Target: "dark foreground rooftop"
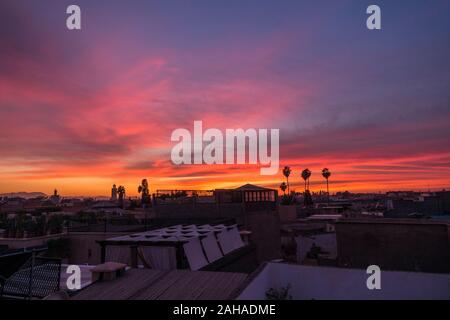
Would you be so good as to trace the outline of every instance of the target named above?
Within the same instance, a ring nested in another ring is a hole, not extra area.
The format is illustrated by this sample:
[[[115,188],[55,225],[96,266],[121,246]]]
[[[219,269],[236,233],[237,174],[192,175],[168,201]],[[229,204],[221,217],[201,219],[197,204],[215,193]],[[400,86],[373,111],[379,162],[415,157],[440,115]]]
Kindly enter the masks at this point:
[[[220,300],[233,299],[237,290],[244,282],[247,278],[247,274],[239,273],[198,271],[177,270],[167,271],[143,269],[129,269],[124,275],[114,280],[108,281],[97,282],[83,289],[71,298],[73,300],[177,300]]]

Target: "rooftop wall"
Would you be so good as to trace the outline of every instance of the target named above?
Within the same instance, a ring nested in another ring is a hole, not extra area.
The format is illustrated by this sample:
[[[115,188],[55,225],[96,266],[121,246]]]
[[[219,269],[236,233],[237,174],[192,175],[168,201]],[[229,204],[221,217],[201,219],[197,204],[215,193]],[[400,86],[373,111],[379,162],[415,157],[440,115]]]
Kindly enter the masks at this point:
[[[446,273],[450,273],[450,256],[449,229],[447,224],[429,223],[392,221],[388,222],[382,220],[378,222],[369,222],[365,223],[340,221],[336,225],[338,254],[339,264],[346,267],[365,268],[370,265],[375,264],[386,270],[395,270]]]
[[[265,299],[265,292],[269,289],[291,286],[290,293],[295,300],[309,300],[313,299],[326,300],[342,299],[347,300],[379,300],[384,299],[388,300],[399,299],[403,300],[416,299],[423,299],[446,300],[450,299],[450,275],[444,274],[433,274],[409,272],[403,272],[381,271],[381,290],[369,290],[365,284],[369,275],[363,269],[350,269],[310,266],[280,263],[268,263],[265,267],[238,296],[238,300]]]

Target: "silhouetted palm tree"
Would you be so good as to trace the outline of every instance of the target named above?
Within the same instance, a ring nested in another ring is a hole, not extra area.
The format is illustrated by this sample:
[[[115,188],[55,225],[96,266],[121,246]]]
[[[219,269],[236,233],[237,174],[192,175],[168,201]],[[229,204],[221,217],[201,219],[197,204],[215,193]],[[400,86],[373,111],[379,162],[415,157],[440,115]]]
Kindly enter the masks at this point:
[[[285,182],[282,182],[280,186],[280,188],[283,192],[284,196],[287,188],[287,186]]]
[[[328,206],[329,204],[329,182],[328,180],[331,175],[331,173],[328,168],[324,168],[322,171],[322,176],[326,179],[327,185],[327,192]]]
[[[305,181],[305,193],[308,188],[309,190],[309,179],[311,175],[311,171],[308,169],[304,169],[301,174],[302,177]]]
[[[287,182],[287,186],[288,194],[290,194],[290,189],[289,182],[288,178],[289,180],[289,175],[291,174],[291,170],[289,166],[285,166],[283,170],[283,174],[286,178]]]
[[[117,190],[119,197],[119,204],[122,209],[124,206],[125,189],[125,187],[123,186],[119,186]]]
[[[143,179],[140,186],[138,188],[138,192],[142,194],[141,202],[142,206],[146,205],[148,203],[149,197],[149,188],[148,184],[147,179]]]

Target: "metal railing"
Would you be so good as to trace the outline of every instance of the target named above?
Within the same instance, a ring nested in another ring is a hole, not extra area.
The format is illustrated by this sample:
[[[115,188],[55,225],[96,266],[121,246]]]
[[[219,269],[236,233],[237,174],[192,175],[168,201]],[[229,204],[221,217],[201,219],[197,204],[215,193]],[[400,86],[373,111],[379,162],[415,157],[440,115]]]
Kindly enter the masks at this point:
[[[0,297],[19,298],[43,298],[52,293],[60,289],[61,259],[53,258],[40,257],[33,251],[31,256],[16,272],[12,273],[9,277],[5,277],[1,280]]]

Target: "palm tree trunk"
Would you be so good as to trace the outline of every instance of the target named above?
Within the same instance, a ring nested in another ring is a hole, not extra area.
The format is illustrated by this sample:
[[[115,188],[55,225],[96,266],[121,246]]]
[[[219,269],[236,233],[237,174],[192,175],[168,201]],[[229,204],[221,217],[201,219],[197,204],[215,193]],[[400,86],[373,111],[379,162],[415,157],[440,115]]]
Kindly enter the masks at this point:
[[[326,179],[327,183],[327,197],[328,207],[330,202],[329,191],[329,184],[328,179]]]
[[[287,181],[288,195],[290,195],[290,190],[289,181],[288,177],[286,177]]]

